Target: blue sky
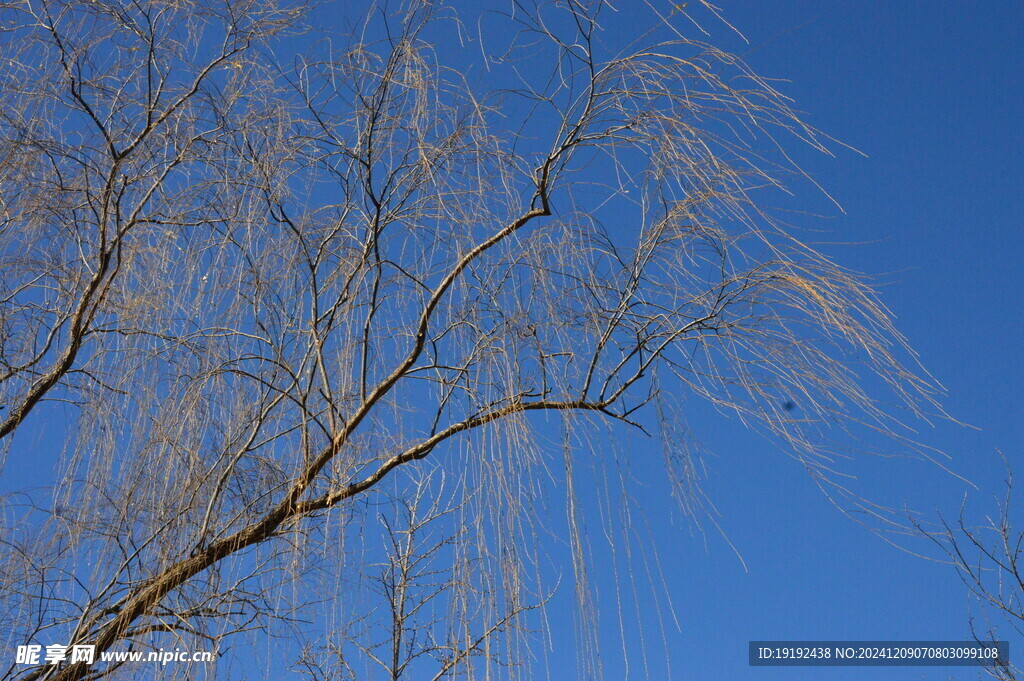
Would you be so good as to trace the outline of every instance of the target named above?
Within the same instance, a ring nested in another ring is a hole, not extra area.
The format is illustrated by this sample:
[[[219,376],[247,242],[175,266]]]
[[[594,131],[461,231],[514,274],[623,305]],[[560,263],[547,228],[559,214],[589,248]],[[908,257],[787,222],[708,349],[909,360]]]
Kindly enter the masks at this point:
[[[810,184],[796,185],[790,205],[827,218],[795,217],[797,224],[817,230],[804,236],[845,266],[870,274],[924,367],[949,391],[943,403],[951,416],[972,427],[941,420],[919,429],[918,440],[949,455],[944,462],[953,473],[914,458],[873,458],[850,466],[856,488],[874,502],[954,518],[967,492],[969,519],[992,513],[1004,479],[1000,450],[1024,477],[1021,350],[1024,342],[1020,273],[1024,252],[1018,229],[1024,216],[1021,110],[1024,106],[1024,5],[1005,1],[983,3],[801,0],[721,1],[722,12],[746,40],[721,23],[705,22],[709,42],[742,55],[759,74],[774,78],[810,123],[863,154],[835,146],[836,158],[794,148],[799,164],[842,205],[842,213]],[[596,540],[592,577],[602,599],[599,634],[606,680],[624,678],[623,647],[632,678],[643,678],[642,647],[651,660],[650,679],[663,677],[666,646],[671,679],[801,680],[806,679],[974,679],[978,671],[958,668],[751,668],[746,664],[749,640],[958,640],[968,636],[968,595],[952,567],[911,553],[930,547],[910,538],[898,549],[842,513],[820,491],[799,464],[770,442],[696,405],[690,420],[708,420],[699,435],[706,450],[703,490],[717,511],[718,530],[705,519],[699,531],[669,502],[649,440],[631,438],[618,453],[646,487],[635,521],[645,544],[657,547],[657,553],[610,557]],[[564,579],[550,614],[551,647],[539,653],[538,669],[552,679],[571,678],[577,659],[564,610],[571,604],[571,586]],[[636,576],[640,617],[625,617],[626,645],[618,641],[613,565],[621,585]],[[42,484],[38,471],[14,473],[23,485]],[[616,19],[628,22],[630,0],[622,0]],[[645,584],[648,574],[662,575],[663,582],[652,590]],[[1024,653],[1023,642],[1011,640],[1011,656]],[[595,521],[587,528],[598,538],[601,524]],[[676,629],[666,608],[669,602],[680,627]]]
[[[843,206],[841,214],[806,187],[796,188],[797,198],[831,218],[816,224],[823,249],[843,264],[871,275],[924,366],[949,392],[943,403],[952,416],[975,428],[942,422],[920,428],[919,440],[949,454],[948,467],[977,485],[968,498],[968,514],[994,513],[1004,474],[998,450],[1019,470],[1024,429],[1020,351],[1024,344],[1020,275],[1024,254],[1019,231],[1024,215],[1021,112],[1024,104],[1024,6],[1014,2],[720,2],[723,13],[750,42],[746,44],[723,26],[709,26],[711,43],[736,51],[761,75],[789,80],[778,85],[815,126],[866,155],[839,150],[835,159],[809,153],[798,156],[800,164]],[[706,442],[711,452],[704,489],[719,510],[722,529],[742,556],[747,569],[713,529],[705,538],[682,531],[660,535],[670,592],[683,629],[669,634],[673,679],[973,679],[979,672],[963,668],[748,668],[745,649],[749,639],[896,640],[957,639],[968,635],[968,597],[953,569],[894,548],[842,514],[824,498],[795,462],[786,460],[768,442],[724,428]],[[901,458],[870,461],[858,470],[858,485],[875,501],[955,518],[968,487],[955,477],[917,460]],[[1011,639],[1011,658],[1022,648]],[[907,548],[927,548],[909,540]]]

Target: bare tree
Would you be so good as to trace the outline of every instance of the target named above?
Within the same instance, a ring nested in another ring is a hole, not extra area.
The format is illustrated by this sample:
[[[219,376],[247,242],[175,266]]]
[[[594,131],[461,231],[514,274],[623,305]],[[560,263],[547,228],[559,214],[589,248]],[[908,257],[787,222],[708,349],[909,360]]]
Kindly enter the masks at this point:
[[[563,465],[576,582],[587,579],[572,471],[585,432],[647,430],[662,440],[671,476],[687,494],[693,465],[685,455],[679,396],[700,397],[781,439],[823,487],[838,495],[826,433],[861,426],[902,438],[892,399],[915,415],[932,407],[932,387],[900,362],[906,346],[867,283],[799,241],[754,199],[799,173],[783,151],[789,139],[825,151],[828,140],[800,121],[785,98],[735,57],[688,36],[707,3],[644,5],[628,23],[644,30],[624,37],[614,8],[599,2],[508,3],[468,17],[427,1],[366,7],[333,30],[317,14],[270,0],[28,0],[0,5],[0,401],[6,476],[28,459],[55,461],[51,487],[6,497],[0,584],[8,645],[44,638],[108,651],[227,644],[241,632],[309,632],[365,581],[323,576],[364,573],[371,510],[380,497],[423,497],[424,458],[435,459],[468,495],[451,516],[481,539],[477,570],[490,580],[475,605],[463,608],[462,643],[425,643],[422,651],[448,650],[465,679],[476,669],[472,633],[506,633],[509,664],[521,650],[528,626],[505,627],[546,594],[536,556],[537,514],[530,501],[546,469]],[[415,517],[405,530],[383,528],[392,540],[382,586],[392,612],[391,678],[410,657],[406,624]],[[68,664],[7,668],[5,678],[84,680],[131,672],[130,665]],[[548,445],[561,428],[563,458]]]
[[[464,504],[451,497],[442,481],[435,485],[429,476],[416,479],[407,495],[390,501],[379,515],[385,541],[379,561],[370,563],[366,577],[371,600],[356,604],[361,611],[344,615],[341,628],[328,634],[322,642],[308,647],[298,665],[312,680],[374,678],[375,674],[364,669],[369,666],[390,681],[414,678],[440,679],[471,675],[475,660],[485,657],[490,666],[515,664],[496,643],[507,631],[523,626],[523,615],[542,606],[543,602],[508,604],[499,616],[489,606],[493,604],[491,574],[479,567],[483,559],[477,550],[487,545],[471,535],[472,525],[464,522],[444,523],[444,518],[464,512]]]
[[[966,497],[957,520],[952,523],[940,516],[936,525],[925,524],[918,516],[911,516],[911,521],[920,535],[927,538],[938,547],[958,573],[977,607],[970,617],[970,629],[975,641],[987,643],[1006,639],[1006,631],[1024,634],[1024,531],[1019,530],[1012,470],[1007,466],[1005,493],[994,515],[985,515],[985,523],[979,525],[968,520]],[[1014,681],[1022,677],[1019,667],[1010,663],[985,667],[991,676],[1002,681]]]

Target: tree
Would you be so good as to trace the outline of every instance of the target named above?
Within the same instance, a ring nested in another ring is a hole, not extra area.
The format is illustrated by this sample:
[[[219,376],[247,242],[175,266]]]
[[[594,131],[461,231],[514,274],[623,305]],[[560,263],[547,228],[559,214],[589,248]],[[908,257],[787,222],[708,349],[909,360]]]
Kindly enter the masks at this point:
[[[956,521],[952,523],[939,514],[937,523],[924,523],[920,517],[911,514],[910,520],[919,535],[933,542],[960,576],[977,608],[970,618],[970,629],[975,642],[988,643],[1005,639],[1007,628],[1018,635],[1024,632],[1024,563],[1024,534],[1018,527],[1012,468],[1004,458],[1006,469],[1005,494],[993,515],[986,514],[984,524],[979,525],[968,521],[966,496]],[[993,678],[1003,681],[1014,681],[1021,678],[1020,667],[1008,662],[986,666],[986,671]]]
[[[489,589],[486,571],[477,570],[478,559],[465,554],[466,536],[473,526],[459,521],[450,534],[438,536],[434,528],[447,516],[463,512],[462,505],[446,502],[444,484],[434,485],[428,476],[415,481],[404,497],[392,499],[397,517],[390,521],[386,512],[380,515],[386,541],[381,562],[371,564],[367,590],[375,597],[364,611],[343,617],[344,625],[321,646],[304,649],[299,666],[313,680],[374,677],[373,673],[360,673],[360,661],[392,681],[417,677],[416,670],[435,681],[457,675],[460,670],[471,671],[474,658],[489,657],[488,662],[510,663],[498,650],[487,650],[496,638],[519,623],[523,614],[542,605],[510,605],[506,614],[478,630],[463,626],[478,619],[465,610],[479,605],[465,596]],[[459,609],[458,616],[452,616],[452,607]],[[443,600],[446,607],[436,607]]]
[[[316,10],[264,0],[30,1],[1,5],[3,64],[0,104],[0,431],[8,467],[59,440],[64,448],[49,489],[7,497],[0,585],[10,646],[41,636],[107,651],[227,642],[246,631],[287,632],[297,640],[327,625],[339,596],[368,582],[324,577],[362,573],[360,566],[406,560],[392,525],[375,541],[364,522],[380,499],[421,496],[431,467],[442,467],[465,495],[449,518],[473,532],[449,532],[444,557],[474,563],[486,586],[454,578],[443,591],[466,642],[487,639],[487,652],[460,659],[458,674],[522,659],[528,612],[548,594],[536,562],[531,491],[552,461],[550,444],[561,431],[564,486],[577,585],[587,572],[572,470],[586,432],[642,430],[660,438],[684,505],[695,500],[679,396],[700,397],[783,440],[822,487],[838,495],[825,430],[865,426],[900,438],[900,421],[873,396],[889,391],[913,414],[932,407],[933,388],[902,363],[907,348],[866,282],[802,243],[756,199],[799,172],[784,151],[789,138],[825,152],[828,139],[800,121],[785,97],[731,55],[688,36],[707,3],[652,5],[638,11],[651,29],[624,37],[615,8],[601,3],[508,3],[478,13],[422,2],[351,9],[343,29],[325,28]],[[9,667],[5,677],[70,680],[126,673],[124,665]],[[393,595],[410,575],[386,573],[384,591]],[[433,632],[423,651],[445,648]]]

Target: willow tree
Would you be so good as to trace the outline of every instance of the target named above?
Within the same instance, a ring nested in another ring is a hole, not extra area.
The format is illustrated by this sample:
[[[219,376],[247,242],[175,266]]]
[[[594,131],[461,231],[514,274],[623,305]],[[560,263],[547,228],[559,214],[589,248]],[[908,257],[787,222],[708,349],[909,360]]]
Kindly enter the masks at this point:
[[[825,151],[828,140],[800,121],[785,98],[735,57],[701,41],[696,21],[718,21],[705,3],[613,7],[600,2],[502,3],[475,11],[426,2],[308,8],[257,0],[22,0],[0,4],[0,432],[5,456],[0,628],[9,647],[31,642],[94,645],[97,652],[230,645],[237,637],[286,636],[280,650],[316,677],[347,678],[376,667],[395,679],[521,673],[538,625],[529,618],[548,596],[533,493],[544,477],[562,490],[577,583],[586,581],[586,550],[575,522],[574,460],[603,456],[605,440],[643,431],[659,441],[684,506],[693,511],[692,466],[679,442],[685,399],[701,398],[782,440],[818,483],[832,491],[830,433],[856,423],[899,436],[899,424],[881,403],[929,409],[931,387],[905,368],[906,347],[869,285],[798,240],[759,200],[800,174],[783,150],[795,143]],[[138,665],[71,663],[9,666],[5,678],[70,680],[141,673]],[[223,661],[203,668],[145,666],[145,674],[231,676],[238,669]],[[408,503],[444,475],[446,491],[421,515]],[[49,476],[42,487],[23,473],[30,464]],[[426,516],[444,527],[423,540]],[[387,607],[363,607],[375,592]],[[345,659],[331,666],[316,651]]]

